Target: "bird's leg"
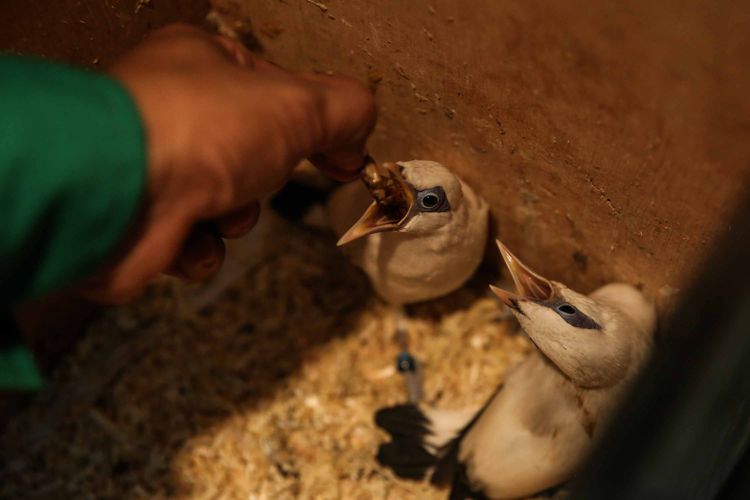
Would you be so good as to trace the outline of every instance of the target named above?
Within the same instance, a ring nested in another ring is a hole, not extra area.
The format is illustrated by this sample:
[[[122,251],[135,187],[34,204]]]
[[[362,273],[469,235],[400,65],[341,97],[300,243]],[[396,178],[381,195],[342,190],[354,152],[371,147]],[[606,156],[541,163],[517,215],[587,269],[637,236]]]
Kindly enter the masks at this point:
[[[418,404],[423,395],[421,365],[412,355],[409,351],[409,342],[408,335],[405,324],[405,312],[403,306],[398,306],[396,310],[396,333],[395,335],[401,351],[397,357],[396,363],[397,369],[404,377],[409,402],[413,404]]]

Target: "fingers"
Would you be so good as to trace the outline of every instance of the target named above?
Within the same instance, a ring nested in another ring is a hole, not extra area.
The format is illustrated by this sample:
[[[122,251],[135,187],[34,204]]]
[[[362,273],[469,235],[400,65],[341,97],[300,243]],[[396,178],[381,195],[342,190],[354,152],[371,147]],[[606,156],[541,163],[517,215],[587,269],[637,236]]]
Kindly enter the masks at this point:
[[[257,223],[260,213],[260,206],[258,202],[253,202],[247,206],[233,212],[214,221],[213,224],[221,236],[225,238],[238,238],[248,233]]]
[[[323,97],[323,104],[322,108],[324,128],[328,133],[310,157],[311,162],[327,174],[338,180],[347,181],[356,178],[366,152],[366,140],[374,127],[377,113],[373,96],[367,87],[355,80],[347,78],[322,75],[313,75],[307,74],[300,77],[317,86]]]
[[[221,35],[217,35],[213,38],[238,65],[251,69],[255,68],[257,63],[261,60],[254,55],[244,45],[238,41]]]
[[[195,227],[186,240],[169,273],[190,281],[203,281],[217,272],[224,261],[226,249],[222,240],[208,225],[200,225]]]
[[[336,158],[335,156],[320,154],[314,154],[308,160],[323,173],[336,180],[342,182],[348,182],[356,179],[359,175],[359,168],[353,169],[344,169],[339,165],[345,165],[350,166],[356,164],[362,166],[362,159],[363,153],[354,155],[354,158]],[[359,163],[356,163],[358,158]]]
[[[354,82],[342,78],[311,74],[302,74],[296,75],[270,62],[256,56],[245,47],[241,42],[218,34],[215,39],[239,65],[251,69],[290,78],[298,78],[306,81],[317,87],[321,87],[341,94],[341,98],[346,98],[346,92],[341,92],[341,86],[359,85]],[[322,172],[339,181],[345,182],[357,179],[364,152],[364,140],[356,130],[352,140],[345,140],[342,145],[329,152],[312,154],[309,159]],[[370,96],[362,94],[359,98],[360,104],[364,104],[364,123],[362,128],[365,139],[372,127],[372,110],[367,101],[372,100]],[[230,236],[221,231],[224,237],[238,237],[247,232],[249,228],[237,236]],[[331,117],[335,120],[339,120],[336,110]],[[341,135],[346,139],[349,135],[346,130]],[[356,94],[360,92],[355,89]],[[355,113],[357,109],[355,104]]]
[[[349,78],[290,72],[258,57],[236,40],[209,34],[190,26],[175,26],[160,30],[118,62],[110,71],[130,92],[139,109],[147,133],[149,174],[143,219],[134,223],[135,230],[122,250],[113,257],[106,271],[88,284],[86,296],[102,302],[120,302],[134,297],[155,277],[166,270],[190,280],[201,281],[220,269],[225,250],[221,237],[233,238],[243,235],[257,223],[259,209],[256,200],[281,187],[298,161],[308,156],[323,172],[341,181],[354,179],[364,158],[366,140],[375,125],[376,111],[373,96],[365,85]]]
[[[112,261],[108,263],[93,276],[83,281],[77,288],[81,296],[93,302],[109,304],[128,302],[141,294],[150,281],[170,266],[190,229],[187,223],[172,218],[168,220],[143,214],[134,226],[133,230],[126,237],[121,247],[113,256]]]
[[[222,35],[215,35],[214,39],[229,56],[240,66],[250,69],[272,73],[281,74],[289,76],[291,73],[277,65],[260,57],[252,52],[243,44],[239,41]]]
[[[225,246],[219,234],[208,224],[202,224],[194,227],[182,244],[176,258],[169,249],[172,245],[162,238],[160,242],[149,242],[137,241],[135,245],[125,250],[126,257],[115,266],[106,269],[81,283],[77,288],[78,293],[84,298],[93,302],[107,304],[125,303],[141,295],[148,284],[161,272],[190,281],[203,281],[215,274],[220,269],[225,257]],[[243,223],[236,222],[227,226],[228,230],[238,232]],[[169,259],[174,259],[170,266]]]
[[[187,280],[198,282],[206,280],[216,273],[222,266],[227,251],[221,238],[238,238],[249,232],[256,224],[260,214],[260,206],[258,202],[254,202],[249,205],[233,212],[209,224],[202,224],[195,227],[183,245],[181,251],[172,267],[167,273]]]
[[[284,72],[275,74],[279,77],[270,88],[269,99],[279,103],[267,119],[269,123],[281,124],[280,129],[273,134],[284,139],[282,150],[289,165],[293,165],[303,158],[307,158],[322,171],[338,180],[347,181],[356,177],[365,156],[367,139],[375,125],[376,109],[373,96],[367,87],[354,79],[333,76]]]

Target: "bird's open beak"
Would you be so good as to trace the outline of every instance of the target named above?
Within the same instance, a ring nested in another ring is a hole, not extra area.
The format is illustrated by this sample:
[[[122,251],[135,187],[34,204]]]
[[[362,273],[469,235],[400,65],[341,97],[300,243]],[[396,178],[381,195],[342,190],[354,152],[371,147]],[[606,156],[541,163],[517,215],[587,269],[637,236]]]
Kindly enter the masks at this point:
[[[554,289],[551,282],[533,271],[508,250],[508,248],[498,240],[496,240],[499,250],[515,284],[516,288],[516,293],[509,292],[500,288],[490,285],[491,290],[508,306],[514,309],[518,309],[518,300],[531,300],[540,301],[550,299],[554,293]]]
[[[415,202],[414,189],[406,182],[401,173],[401,167],[393,163],[385,163],[381,166],[377,165],[370,157],[362,170],[362,179],[368,189],[375,200],[366,210],[360,218],[339,240],[337,245],[341,246],[373,233],[398,230],[405,224],[409,217]]]

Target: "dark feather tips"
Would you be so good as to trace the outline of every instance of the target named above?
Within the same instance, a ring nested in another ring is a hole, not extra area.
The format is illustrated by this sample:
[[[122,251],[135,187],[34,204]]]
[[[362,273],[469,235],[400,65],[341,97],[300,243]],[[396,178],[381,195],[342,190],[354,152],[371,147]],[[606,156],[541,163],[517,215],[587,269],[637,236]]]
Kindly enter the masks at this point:
[[[391,441],[380,446],[377,455],[377,459],[380,464],[392,469],[397,476],[408,479],[420,480],[424,478],[428,471],[435,463],[437,458],[424,447],[424,437],[430,433],[428,427],[429,421],[426,417],[414,404],[403,404],[379,410],[375,415],[375,423],[391,435]]]

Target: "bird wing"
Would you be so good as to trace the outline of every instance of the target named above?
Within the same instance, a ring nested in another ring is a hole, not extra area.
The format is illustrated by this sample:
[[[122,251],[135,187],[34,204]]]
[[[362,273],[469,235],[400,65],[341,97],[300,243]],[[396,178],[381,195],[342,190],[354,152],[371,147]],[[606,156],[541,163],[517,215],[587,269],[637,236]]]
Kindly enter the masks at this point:
[[[452,484],[453,491],[465,491],[468,498],[481,498],[480,494],[465,487],[467,482],[461,480],[461,467],[457,460],[459,445],[466,434],[481,415],[488,403],[494,399],[494,394],[482,409],[448,410],[441,410],[429,408],[420,408],[412,404],[404,404],[381,409],[375,415],[375,423],[390,434],[392,440],[381,445],[378,451],[377,459],[383,465],[392,469],[400,478],[421,480],[431,471],[430,481],[437,486],[444,487]],[[501,390],[499,386],[495,393]]]
[[[397,476],[408,479],[421,480],[435,464],[438,458],[425,441],[431,433],[431,424],[429,419],[421,409],[413,404],[403,404],[380,409],[375,413],[375,423],[390,434],[391,440],[381,445],[378,450],[377,459],[379,463],[392,469]]]
[[[457,458],[462,473],[471,489],[481,491],[491,498],[514,498],[528,496],[557,485],[569,479],[590,446],[591,438],[581,425],[580,414],[570,382],[536,352],[507,377],[504,390],[493,399],[460,443]]]

